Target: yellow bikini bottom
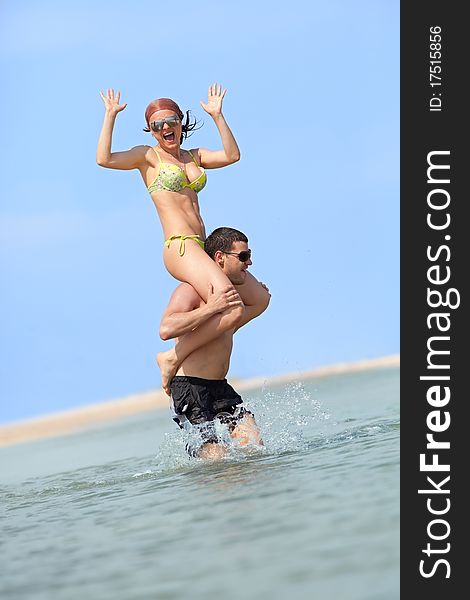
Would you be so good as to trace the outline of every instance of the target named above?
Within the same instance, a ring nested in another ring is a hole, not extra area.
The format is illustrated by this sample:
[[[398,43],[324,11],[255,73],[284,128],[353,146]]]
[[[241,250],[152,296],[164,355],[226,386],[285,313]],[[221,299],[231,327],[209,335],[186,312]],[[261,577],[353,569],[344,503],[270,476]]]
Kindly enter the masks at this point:
[[[172,241],[176,240],[180,240],[179,252],[180,256],[183,256],[185,252],[185,239],[191,239],[195,241],[200,245],[203,250],[204,248],[204,241],[200,239],[200,235],[173,235],[166,240],[165,241],[165,245],[169,248]]]

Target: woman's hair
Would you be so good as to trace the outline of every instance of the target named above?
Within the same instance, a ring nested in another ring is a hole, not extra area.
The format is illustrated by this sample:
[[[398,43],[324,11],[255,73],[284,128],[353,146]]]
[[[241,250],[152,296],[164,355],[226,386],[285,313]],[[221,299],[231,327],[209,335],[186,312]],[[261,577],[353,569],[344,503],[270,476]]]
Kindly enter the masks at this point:
[[[206,239],[204,248],[207,254],[213,259],[216,251],[229,252],[232,248],[232,244],[236,242],[243,242],[248,243],[248,239],[245,234],[238,230],[227,227],[221,227],[214,230]]]
[[[182,132],[180,140],[180,144],[182,144],[183,140],[190,136],[193,131],[200,128],[202,125],[197,128],[198,123],[195,118],[191,123],[190,114],[190,110],[186,111],[185,123],[184,121],[183,123],[184,115],[176,102],[169,98],[160,98],[152,101],[147,107],[145,113],[145,117],[147,125],[143,130],[146,132],[151,132],[149,120],[152,114],[160,110],[173,110],[181,120],[182,124]]]

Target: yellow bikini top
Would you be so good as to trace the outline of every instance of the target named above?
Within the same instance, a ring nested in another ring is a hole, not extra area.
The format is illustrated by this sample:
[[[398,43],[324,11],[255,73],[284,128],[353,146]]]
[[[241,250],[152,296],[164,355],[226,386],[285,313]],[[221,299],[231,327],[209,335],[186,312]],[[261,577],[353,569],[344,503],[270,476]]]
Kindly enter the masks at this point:
[[[158,175],[154,181],[148,187],[149,193],[162,190],[178,192],[187,187],[189,187],[197,193],[201,191],[205,186],[207,181],[207,176],[203,167],[201,167],[195,159],[191,151],[188,151],[192,159],[201,172],[200,176],[196,180],[189,182],[185,173],[181,167],[175,164],[163,162],[157,150],[153,148],[159,159],[160,166]]]

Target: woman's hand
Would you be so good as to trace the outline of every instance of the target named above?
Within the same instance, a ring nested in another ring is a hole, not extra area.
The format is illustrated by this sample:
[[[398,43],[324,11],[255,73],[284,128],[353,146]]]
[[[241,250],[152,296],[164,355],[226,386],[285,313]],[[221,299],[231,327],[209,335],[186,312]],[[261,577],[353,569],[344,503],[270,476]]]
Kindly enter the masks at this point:
[[[222,91],[222,85],[215,83],[210,85],[208,89],[208,99],[207,103],[200,102],[201,105],[205,112],[206,112],[214,118],[222,114],[222,105],[223,99],[227,90],[226,89]]]
[[[120,104],[120,91],[117,92],[116,96],[114,95],[114,91],[111,87],[107,90],[106,97],[100,90],[100,95],[103,101],[105,106],[106,112],[112,115],[116,115],[127,107],[127,103]]]

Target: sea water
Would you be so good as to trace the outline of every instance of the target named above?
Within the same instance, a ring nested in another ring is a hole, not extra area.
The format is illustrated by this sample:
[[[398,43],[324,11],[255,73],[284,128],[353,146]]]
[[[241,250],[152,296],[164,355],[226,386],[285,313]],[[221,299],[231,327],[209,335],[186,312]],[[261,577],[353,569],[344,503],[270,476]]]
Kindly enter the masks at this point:
[[[245,451],[233,447],[225,459],[210,463],[188,457],[185,451],[185,434],[176,427],[168,410],[158,410],[74,434],[0,449],[0,489],[2,534],[0,540],[0,598],[7,600],[121,600],[272,599],[395,600],[399,598],[399,369],[381,368],[261,388],[244,394],[246,405],[255,413],[266,446]]]

